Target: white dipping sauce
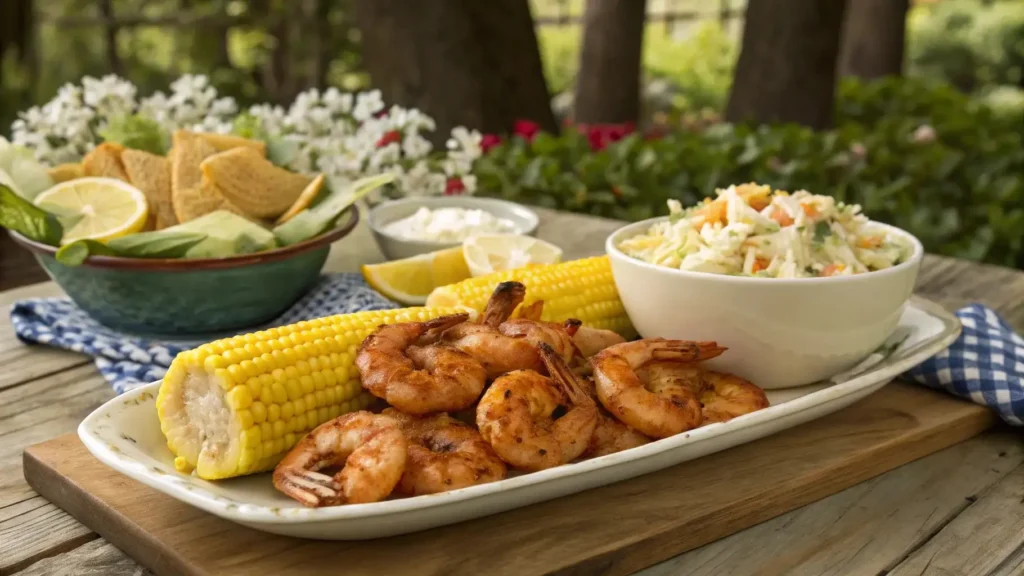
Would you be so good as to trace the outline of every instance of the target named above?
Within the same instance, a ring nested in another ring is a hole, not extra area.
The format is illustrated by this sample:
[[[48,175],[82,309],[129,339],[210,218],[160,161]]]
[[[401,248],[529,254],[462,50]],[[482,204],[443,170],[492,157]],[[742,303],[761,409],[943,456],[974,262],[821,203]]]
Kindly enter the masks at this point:
[[[460,242],[471,236],[478,234],[486,234],[519,233],[515,223],[507,219],[497,217],[486,211],[477,209],[449,208],[430,209],[422,206],[411,216],[391,222],[383,227],[383,233],[405,240],[412,240],[446,242]]]

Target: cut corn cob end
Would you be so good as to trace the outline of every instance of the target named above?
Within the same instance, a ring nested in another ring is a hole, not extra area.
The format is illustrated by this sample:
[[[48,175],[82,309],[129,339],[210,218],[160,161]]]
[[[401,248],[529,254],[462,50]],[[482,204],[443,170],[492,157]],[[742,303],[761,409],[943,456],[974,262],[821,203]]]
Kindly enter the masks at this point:
[[[427,299],[427,306],[462,307],[482,312],[496,285],[501,282],[516,280],[527,286],[523,307],[539,300],[544,300],[542,321],[559,322],[572,318],[580,320],[585,326],[615,331],[627,339],[635,337],[636,333],[620,300],[607,255],[544,265],[538,265],[485,275],[435,289]]]
[[[161,384],[156,403],[159,421],[176,469],[211,481],[271,470],[306,433],[331,418],[367,407],[375,399],[362,389],[354,358],[362,341],[381,324],[422,321],[462,311],[455,308],[440,307],[371,311],[328,317],[220,340],[183,352],[174,359]]]

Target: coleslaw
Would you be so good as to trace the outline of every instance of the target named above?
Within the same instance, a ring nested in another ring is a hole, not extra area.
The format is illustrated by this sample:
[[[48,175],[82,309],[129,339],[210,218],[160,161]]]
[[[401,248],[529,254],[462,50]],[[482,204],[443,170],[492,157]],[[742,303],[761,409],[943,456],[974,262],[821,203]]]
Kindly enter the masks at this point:
[[[769,186],[750,183],[717,190],[717,197],[686,209],[676,200],[668,200],[670,215],[668,220],[653,224],[646,233],[623,240],[617,247],[627,255],[652,264],[683,270],[720,274],[774,278],[808,278],[859,274],[889,268],[907,260],[913,251],[907,242],[861,214],[861,206],[844,204],[829,196],[812,194],[803,190],[790,194],[785,191],[772,191]]]

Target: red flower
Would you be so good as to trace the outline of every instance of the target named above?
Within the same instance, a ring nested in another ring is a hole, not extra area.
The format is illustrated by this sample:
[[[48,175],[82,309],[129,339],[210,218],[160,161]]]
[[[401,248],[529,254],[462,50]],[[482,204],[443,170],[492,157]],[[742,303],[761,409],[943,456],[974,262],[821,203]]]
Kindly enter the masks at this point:
[[[635,125],[631,122],[620,124],[599,124],[595,125],[585,124],[578,124],[577,129],[586,136],[592,150],[597,151],[602,150],[609,144],[625,138],[635,130]]]
[[[514,134],[520,136],[530,142],[541,130],[539,124],[529,120],[516,120],[514,124],[514,128],[513,130]]]
[[[452,177],[447,180],[444,194],[447,196],[460,195],[465,192],[466,188],[460,177]]]
[[[374,117],[378,119],[385,117],[389,114],[388,113],[386,109],[383,109],[374,114]]]
[[[401,142],[402,136],[401,132],[397,130],[392,130],[384,134],[376,144],[376,148],[381,148],[393,143]]]
[[[480,145],[483,153],[487,153],[488,151],[502,143],[501,137],[497,135],[491,134],[483,134],[482,136]]]

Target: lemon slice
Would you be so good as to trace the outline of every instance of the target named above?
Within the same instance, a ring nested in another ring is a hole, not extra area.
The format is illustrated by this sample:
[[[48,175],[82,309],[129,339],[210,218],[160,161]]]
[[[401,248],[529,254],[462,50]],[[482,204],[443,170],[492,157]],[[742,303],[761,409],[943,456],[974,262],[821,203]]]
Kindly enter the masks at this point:
[[[71,217],[75,223],[66,229],[61,241],[62,245],[83,239],[105,241],[137,232],[144,228],[148,215],[148,205],[144,195],[141,191],[127,183],[113,178],[89,177],[60,183],[39,194],[34,203],[44,209]]]
[[[559,247],[534,237],[508,234],[490,234],[470,237],[463,244],[463,253],[472,277],[476,277],[502,271],[520,268],[532,265],[552,264],[560,262],[563,252]]]
[[[423,305],[434,288],[458,282],[470,278],[470,273],[463,255],[463,247],[456,247],[424,254],[404,259],[379,264],[363,265],[361,271],[368,284],[386,297],[406,305]]]

